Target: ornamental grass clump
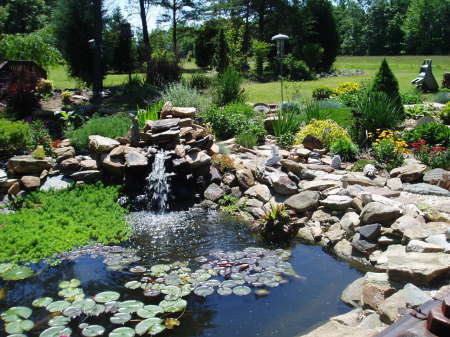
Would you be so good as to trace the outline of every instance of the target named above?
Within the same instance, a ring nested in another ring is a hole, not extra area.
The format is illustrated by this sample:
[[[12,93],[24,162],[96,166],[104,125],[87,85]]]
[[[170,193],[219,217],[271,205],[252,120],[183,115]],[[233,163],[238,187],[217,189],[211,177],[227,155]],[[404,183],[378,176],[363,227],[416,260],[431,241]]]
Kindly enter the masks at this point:
[[[16,212],[8,214],[0,214],[0,254],[0,262],[8,261],[17,263],[22,262],[35,262],[72,249],[93,243],[116,244],[126,239],[130,235],[130,230],[125,220],[126,210],[116,203],[119,193],[119,187],[104,187],[100,185],[82,185],[69,190],[42,192],[36,192],[16,202],[16,207],[21,206]]]
[[[165,102],[171,101],[172,105],[178,107],[195,107],[200,112],[205,111],[211,103],[211,99],[206,96],[201,94],[198,90],[187,85],[182,83],[174,83],[169,85],[165,88],[161,94],[161,100]]]

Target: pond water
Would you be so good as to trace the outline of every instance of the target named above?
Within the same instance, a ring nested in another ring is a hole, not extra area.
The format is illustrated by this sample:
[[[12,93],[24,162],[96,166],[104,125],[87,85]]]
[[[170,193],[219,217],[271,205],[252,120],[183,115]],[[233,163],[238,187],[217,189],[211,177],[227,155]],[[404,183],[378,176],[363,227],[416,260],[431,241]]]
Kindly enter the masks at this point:
[[[329,255],[317,246],[308,246],[294,241],[290,247],[281,247],[292,251],[289,261],[299,277],[285,276],[287,282],[269,290],[267,296],[258,296],[253,292],[246,296],[222,296],[216,293],[203,298],[192,293],[186,297],[187,309],[179,319],[182,324],[173,330],[165,330],[160,336],[193,336],[238,337],[263,336],[292,337],[304,333],[332,316],[344,313],[351,309],[339,300],[342,291],[347,285],[361,275],[359,271]],[[148,267],[161,263],[172,263],[176,261],[188,261],[193,269],[201,265],[199,257],[206,256],[212,251],[234,252],[243,250],[248,247],[279,248],[269,246],[261,239],[252,235],[245,225],[214,212],[192,210],[158,215],[146,212],[132,213],[128,220],[135,225],[135,235],[125,246],[136,248],[142,260],[134,264]],[[93,257],[80,254],[69,260],[63,260],[58,266],[50,266],[43,263],[34,266],[38,272],[34,277],[20,281],[0,281],[0,290],[4,288],[4,297],[0,302],[0,313],[12,306],[30,306],[34,299],[46,296],[58,299],[58,285],[61,281],[79,279],[86,296],[93,296],[102,291],[111,290],[119,292],[122,300],[135,299],[148,304],[157,304],[162,298],[144,297],[142,290],[133,290],[123,287],[126,282],[140,279],[138,275],[125,271],[109,271],[101,256]],[[100,324],[107,328],[105,335],[115,327],[108,320],[110,316],[101,315],[86,321]],[[35,310],[30,318],[35,322],[45,322],[49,314],[41,310]],[[45,325],[28,332],[26,336],[39,336]],[[70,325],[73,329],[72,336],[82,336],[76,328],[79,321]],[[0,322],[0,336],[6,335]]]

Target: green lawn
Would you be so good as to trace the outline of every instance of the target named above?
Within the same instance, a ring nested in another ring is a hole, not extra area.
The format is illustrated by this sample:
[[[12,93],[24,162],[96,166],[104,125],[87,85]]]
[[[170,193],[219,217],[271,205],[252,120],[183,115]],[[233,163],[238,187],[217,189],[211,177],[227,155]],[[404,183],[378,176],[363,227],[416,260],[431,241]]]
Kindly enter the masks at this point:
[[[340,83],[346,81],[354,81],[359,82],[370,79],[376,72],[384,56],[345,56],[338,57],[334,66],[337,70],[350,69],[362,69],[367,75],[362,76],[338,77],[302,82],[286,82],[286,100],[298,95],[306,97],[311,97],[312,91],[316,86],[324,86],[335,87]],[[425,58],[431,58],[433,61],[433,72],[438,82],[441,83],[443,72],[450,72],[450,56],[388,56],[386,58],[391,68],[399,81],[401,91],[408,91],[414,87],[409,82],[418,75],[421,64]],[[280,87],[279,82],[262,83],[246,82],[244,85],[247,95],[247,100],[254,103],[259,102],[276,102],[280,101]],[[74,88],[76,85],[76,81],[68,76],[64,67],[53,67],[49,73],[49,77],[53,82],[56,88]],[[121,84],[127,81],[128,75],[107,75],[103,84],[107,87]],[[184,72],[183,77],[188,78],[194,73],[201,72],[192,61],[183,63]]]

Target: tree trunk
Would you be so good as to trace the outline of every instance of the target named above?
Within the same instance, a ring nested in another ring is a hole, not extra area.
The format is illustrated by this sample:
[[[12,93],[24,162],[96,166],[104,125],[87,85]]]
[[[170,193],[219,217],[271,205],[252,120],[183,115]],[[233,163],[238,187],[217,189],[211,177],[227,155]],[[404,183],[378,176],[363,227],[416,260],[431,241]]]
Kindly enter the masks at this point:
[[[178,60],[177,37],[177,19],[176,15],[177,13],[177,7],[176,0],[173,0],[172,15],[172,34],[173,50],[176,60]]]
[[[250,9],[250,1],[246,1],[245,20],[244,32],[243,41],[243,53],[247,61],[248,54],[250,49],[250,33],[249,29],[250,29],[249,25]]]
[[[147,62],[147,81],[149,81],[150,72],[151,68],[151,49],[148,30],[146,15],[145,6],[145,0],[139,0],[140,10],[140,14],[142,26],[143,36],[145,58]]]
[[[93,49],[94,47],[93,60],[93,102],[95,106],[101,104],[102,95],[103,87],[103,74],[102,49],[103,45],[102,36],[103,25],[102,14],[102,0],[93,0],[94,8],[94,42]]]

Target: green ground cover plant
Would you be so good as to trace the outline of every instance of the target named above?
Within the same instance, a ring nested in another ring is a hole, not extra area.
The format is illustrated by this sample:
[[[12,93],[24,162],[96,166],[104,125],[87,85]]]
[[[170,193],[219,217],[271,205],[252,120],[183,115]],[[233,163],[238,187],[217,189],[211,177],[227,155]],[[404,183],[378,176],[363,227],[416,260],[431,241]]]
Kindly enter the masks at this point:
[[[130,232],[125,220],[126,210],[116,203],[119,192],[117,187],[104,187],[100,185],[85,185],[62,191],[36,192],[16,202],[17,206],[23,206],[14,213],[6,214],[0,214],[0,242],[0,262],[35,262],[61,252],[68,251],[74,248],[97,242],[108,244],[113,243],[117,244],[127,238]]]
[[[296,145],[300,145],[308,134],[310,134],[316,137],[322,141],[325,147],[329,148],[337,139],[342,137],[350,139],[348,135],[346,130],[338,125],[335,121],[329,119],[327,120],[313,120],[296,134],[295,143]]]
[[[428,144],[433,145],[450,146],[450,129],[445,125],[438,123],[427,123],[429,124],[424,124],[418,127],[413,130],[405,132],[404,137],[403,135],[404,140],[410,144],[417,142],[423,139]]]
[[[4,119],[0,119],[0,156],[5,156],[14,154],[27,148],[30,142],[30,130],[28,124],[21,121],[16,122]]]
[[[358,153],[358,148],[349,138],[345,137],[340,137],[335,140],[332,144],[330,149],[332,154],[340,156],[342,160],[347,161],[351,161],[355,160]]]
[[[130,127],[131,123],[129,117],[124,114],[117,114],[117,115],[101,117],[99,116],[94,116],[88,121],[80,127],[76,129],[68,129],[65,133],[65,137],[69,138],[76,149],[81,150],[86,150],[88,147],[88,137],[91,135],[98,135],[113,138],[126,135]]]

